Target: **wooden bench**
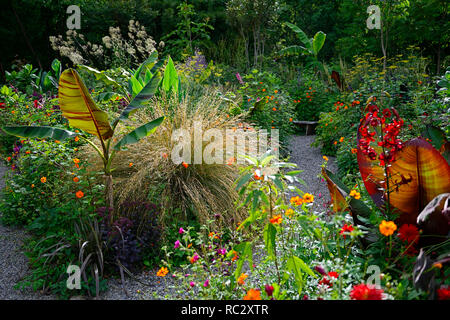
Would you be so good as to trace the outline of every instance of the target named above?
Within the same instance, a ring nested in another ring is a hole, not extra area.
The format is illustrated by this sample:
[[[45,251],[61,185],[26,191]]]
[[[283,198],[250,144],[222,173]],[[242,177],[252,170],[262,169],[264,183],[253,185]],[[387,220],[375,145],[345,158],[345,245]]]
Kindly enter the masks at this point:
[[[311,135],[315,134],[315,129],[318,123],[317,121],[293,121],[294,124],[301,128],[306,128],[306,135]]]

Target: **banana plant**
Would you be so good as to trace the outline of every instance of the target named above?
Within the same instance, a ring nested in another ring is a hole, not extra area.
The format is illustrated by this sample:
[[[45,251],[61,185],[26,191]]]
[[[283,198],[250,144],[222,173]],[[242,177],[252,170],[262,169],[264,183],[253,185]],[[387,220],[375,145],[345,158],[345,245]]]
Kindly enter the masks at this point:
[[[304,46],[296,45],[290,46],[281,50],[280,53],[282,55],[298,55],[300,54],[311,55],[317,58],[319,52],[322,48],[324,44],[326,38],[326,34],[322,31],[318,31],[313,38],[309,38],[304,31],[297,26],[286,21],[285,25],[289,27],[293,31],[295,32],[298,38]]]
[[[145,102],[154,96],[163,80],[160,71],[155,72],[152,78],[123,110],[119,116],[110,124],[107,113],[98,108],[77,71],[73,69],[67,69],[61,74],[59,82],[59,103],[62,114],[69,122],[70,126],[84,131],[97,137],[100,142],[100,147],[78,133],[65,129],[42,126],[4,126],[2,130],[9,134],[24,138],[50,138],[62,141],[77,136],[83,139],[93,147],[102,160],[104,173],[106,180],[106,199],[109,206],[114,209],[113,194],[113,184],[111,172],[111,164],[116,152],[126,145],[138,142],[139,140],[152,134],[163,121],[165,117],[160,117],[145,124],[128,133],[111,148],[112,139],[119,122],[127,119],[137,110],[145,106]],[[171,77],[167,82],[171,83],[178,82],[178,75],[172,71],[168,72],[166,67],[164,78]]]

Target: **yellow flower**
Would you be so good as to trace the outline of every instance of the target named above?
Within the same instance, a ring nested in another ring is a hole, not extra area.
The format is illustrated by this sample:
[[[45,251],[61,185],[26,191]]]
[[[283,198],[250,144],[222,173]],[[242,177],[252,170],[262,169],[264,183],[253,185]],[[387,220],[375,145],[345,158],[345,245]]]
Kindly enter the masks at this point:
[[[239,283],[237,284],[243,285],[245,284],[245,280],[248,276],[247,274],[243,273],[239,276],[239,277],[237,281]]]
[[[323,158],[326,162],[327,161],[329,160],[327,156],[323,156]]]
[[[341,143],[344,141],[344,137],[342,137],[339,139],[339,143],[340,141]]]
[[[353,197],[358,200],[359,199],[361,198],[360,193],[355,190],[351,190],[349,194],[352,198]]]
[[[285,211],[285,215],[290,218],[293,216],[294,212],[294,210],[290,208]]]
[[[291,197],[290,201],[292,205],[296,205],[297,206],[302,205],[304,201],[303,200],[303,199],[298,196],[294,197]]]
[[[159,277],[165,277],[168,273],[169,272],[167,268],[165,267],[161,267],[158,271],[156,275]]]
[[[392,221],[386,221],[384,220],[380,223],[379,228],[380,232],[385,236],[390,236],[394,233],[397,228],[396,224]]]
[[[47,182],[47,178],[45,177],[41,177],[40,181],[43,183],[46,183]]]

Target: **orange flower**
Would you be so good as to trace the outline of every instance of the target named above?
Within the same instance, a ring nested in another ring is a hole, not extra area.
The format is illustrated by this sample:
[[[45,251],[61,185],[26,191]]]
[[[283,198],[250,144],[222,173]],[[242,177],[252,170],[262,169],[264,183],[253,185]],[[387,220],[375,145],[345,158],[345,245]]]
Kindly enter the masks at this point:
[[[76,141],[74,142],[78,142],[79,141],[79,137],[77,135],[74,140]]]
[[[312,194],[306,193],[303,195],[303,199],[305,203],[309,203],[314,202],[314,196]]]
[[[323,158],[325,161],[329,161],[328,157],[327,156],[323,156]]]
[[[60,143],[60,141],[58,140],[53,141],[56,143]]]
[[[337,141],[334,141],[334,145],[337,145]]]
[[[167,268],[165,267],[161,267],[158,271],[156,275],[159,277],[165,277],[168,273],[169,272]]]
[[[275,224],[281,224],[282,220],[282,219],[281,215],[277,215],[273,216],[270,220],[270,223]]]
[[[11,159],[13,158],[9,157],[7,159],[8,162],[12,160]]]
[[[266,90],[267,89],[262,89],[262,92],[265,92]]]
[[[129,164],[129,167],[132,167],[133,165],[133,163],[131,161]]]
[[[187,247],[188,248],[192,247],[192,243],[189,243]]]
[[[339,139],[339,143],[340,141],[341,143],[344,141],[344,137],[342,137]]]
[[[293,120],[293,118],[289,118],[289,121],[292,122]]]
[[[278,90],[274,90],[274,93],[278,93]]]
[[[390,236],[394,233],[397,228],[396,224],[392,221],[388,221],[382,220],[382,221],[379,226],[380,233],[384,235],[385,236]]]
[[[80,190],[76,192],[76,197],[78,198],[82,198],[84,195],[84,193]]]
[[[352,154],[356,154],[357,153],[357,149],[356,148],[352,148],[351,151]]]
[[[304,201],[303,200],[303,199],[298,196],[294,197],[291,197],[290,201],[292,205],[296,205],[297,206],[302,205]]]
[[[238,258],[238,253],[237,252],[233,250],[232,252],[234,256],[230,259],[233,261],[236,261]]]
[[[43,183],[46,183],[47,182],[47,178],[45,177],[41,177],[40,181]]]
[[[74,177],[73,180],[75,182],[79,182],[79,178],[78,177]]]
[[[33,184],[31,184],[31,188],[34,188],[36,186]]]
[[[277,111],[277,110],[274,106],[272,109],[273,111]]]
[[[359,199],[361,198],[360,193],[355,190],[351,190],[349,194],[352,198],[353,197],[358,200]]]
[[[188,168],[189,165],[183,161],[182,164],[185,168]]]
[[[248,276],[247,274],[243,273],[241,273],[241,274],[238,279],[238,281],[237,279],[238,284],[243,285],[245,284],[245,280]]]
[[[27,154],[28,154],[32,153],[29,151],[24,152]]]
[[[294,210],[290,208],[285,211],[285,215],[290,218],[294,215]]]
[[[260,291],[261,290],[250,289],[244,297],[243,299],[246,300],[261,300]]]
[[[80,162],[81,161],[77,158],[74,158],[73,161],[75,164],[79,164]]]

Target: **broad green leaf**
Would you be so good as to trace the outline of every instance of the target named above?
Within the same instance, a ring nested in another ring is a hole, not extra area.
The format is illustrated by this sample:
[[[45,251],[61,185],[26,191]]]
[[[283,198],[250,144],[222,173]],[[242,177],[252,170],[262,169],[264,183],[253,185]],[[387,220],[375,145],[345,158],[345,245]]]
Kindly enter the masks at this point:
[[[292,272],[296,281],[298,289],[299,295],[302,291],[303,287],[303,280],[302,273],[300,267],[295,259],[296,257],[293,256],[288,259],[287,264],[287,269],[290,274]],[[286,281],[289,276],[289,273],[285,278],[286,279]]]
[[[162,83],[162,87],[165,92],[170,92],[168,91],[173,90],[174,94],[178,92],[178,85],[179,83],[178,74],[176,70],[173,62],[170,56],[169,56],[167,65],[166,66]]]
[[[253,175],[252,173],[248,173],[242,176],[238,179],[237,184],[235,189],[238,190],[242,188],[250,179]]]
[[[99,80],[108,85],[110,85],[121,88],[122,86],[116,81],[107,75],[104,71],[100,71],[94,68],[84,65],[78,65],[78,68],[86,71],[94,75],[97,81],[98,80]]]
[[[126,119],[138,109],[145,106],[144,102],[152,98],[156,92],[160,82],[161,78],[159,71],[153,77],[149,83],[138,93],[128,106],[124,109],[119,117],[120,120]]]
[[[311,40],[308,37],[304,32],[304,31],[297,26],[288,22],[285,23],[285,24],[294,31],[299,39],[305,46],[307,50],[311,53],[313,53],[313,49]]]
[[[326,34],[321,31],[320,31],[316,33],[313,40],[313,50],[316,57],[323,46],[326,38]]]
[[[304,47],[296,45],[294,45],[282,49],[279,51],[279,55],[283,57],[284,56],[292,56],[304,54],[308,54],[312,53],[310,52]]]
[[[123,137],[114,147],[115,150],[120,150],[120,148],[126,145],[135,143],[142,139],[142,138],[146,137],[155,132],[155,131],[159,125],[163,122],[164,118],[165,117],[160,117],[144,125],[143,125],[132,131]]]
[[[63,116],[67,118],[71,126],[78,128],[84,131],[97,136],[99,138],[105,140],[109,138],[114,134],[108,120],[108,114],[97,107],[84,83],[76,70],[72,69],[67,69],[60,76],[58,93],[60,106]]]
[[[445,133],[440,129],[439,128],[428,125],[422,134],[423,139],[424,138],[432,144],[434,148],[436,148],[447,161],[450,165],[450,142],[448,141],[447,141]]]
[[[276,235],[277,231],[275,227],[272,223],[267,223],[264,229],[263,234],[266,249],[268,253],[269,257],[274,257],[275,253],[276,243]]]
[[[62,141],[79,135],[77,133],[63,129],[51,127],[43,126],[6,126],[1,129],[8,134],[24,138],[35,138],[42,139],[49,138]]]

